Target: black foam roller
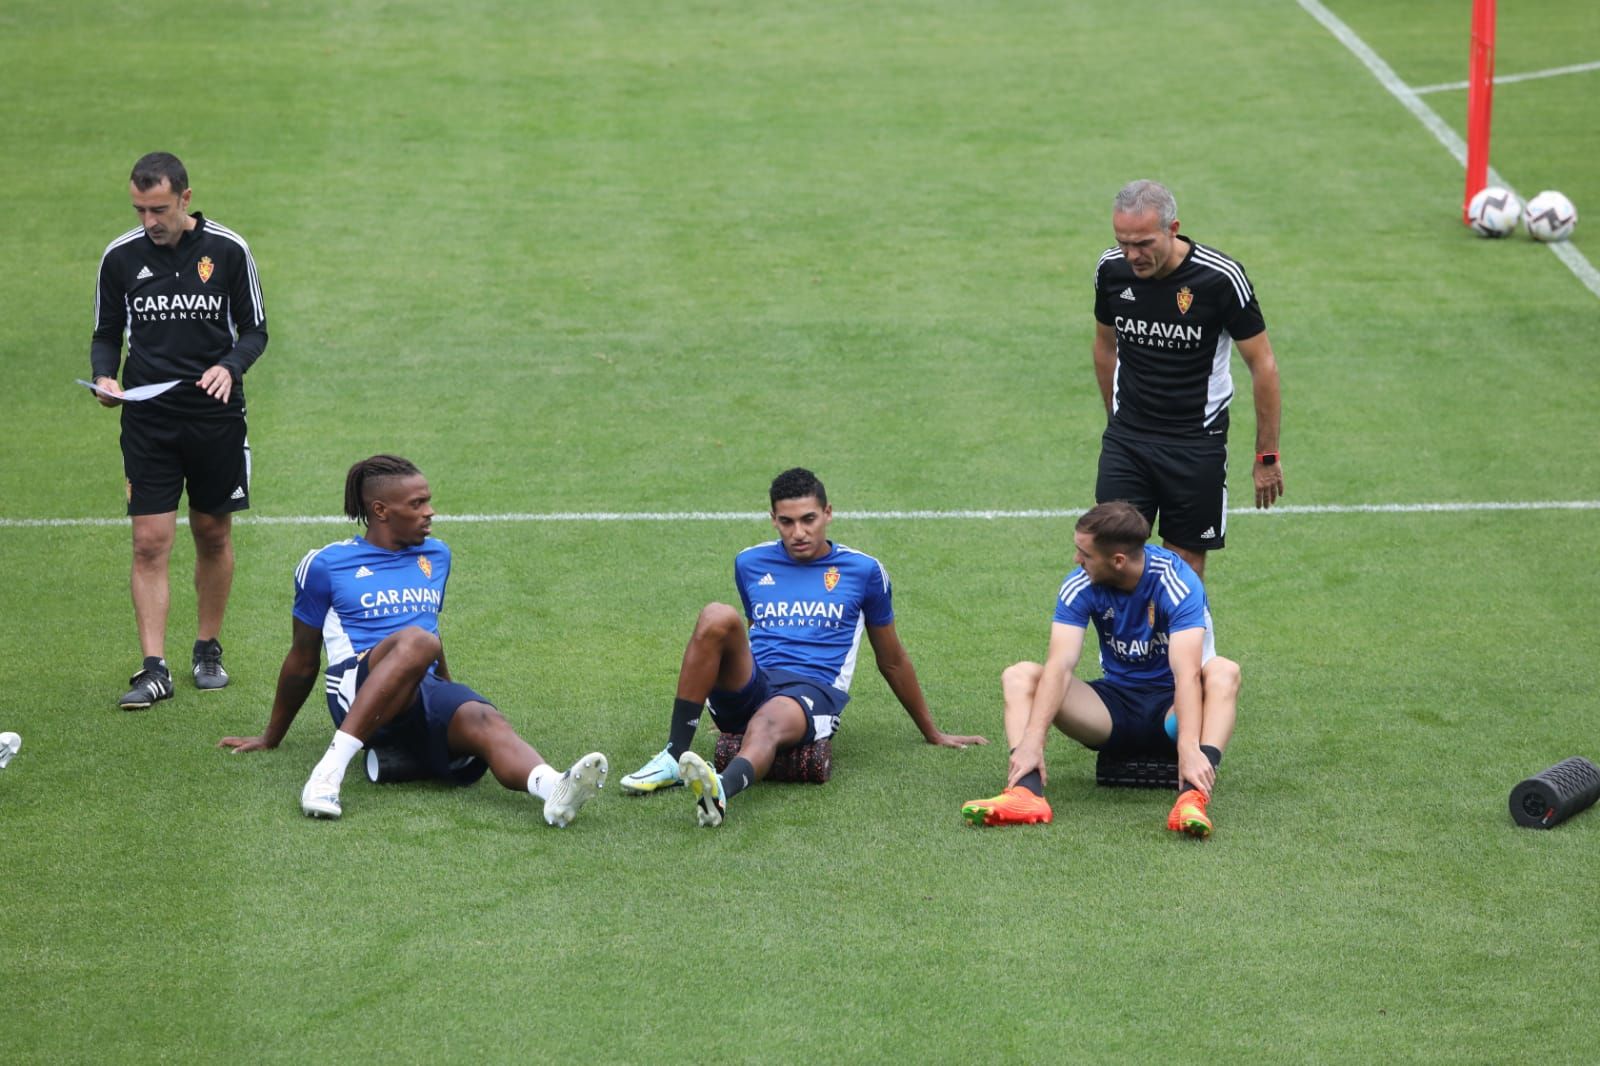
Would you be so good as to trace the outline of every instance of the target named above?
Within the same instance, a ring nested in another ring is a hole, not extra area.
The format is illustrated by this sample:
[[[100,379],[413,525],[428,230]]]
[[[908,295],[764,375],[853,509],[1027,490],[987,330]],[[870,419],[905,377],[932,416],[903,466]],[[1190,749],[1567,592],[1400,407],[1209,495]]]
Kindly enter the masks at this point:
[[[1550,828],[1595,804],[1600,798],[1600,767],[1580,756],[1573,756],[1519,783],[1512,791],[1509,798],[1510,813],[1517,825],[1532,828]]]
[[[432,772],[426,762],[402,747],[368,747],[365,761],[368,779],[375,783],[390,783],[420,780],[431,776]]]

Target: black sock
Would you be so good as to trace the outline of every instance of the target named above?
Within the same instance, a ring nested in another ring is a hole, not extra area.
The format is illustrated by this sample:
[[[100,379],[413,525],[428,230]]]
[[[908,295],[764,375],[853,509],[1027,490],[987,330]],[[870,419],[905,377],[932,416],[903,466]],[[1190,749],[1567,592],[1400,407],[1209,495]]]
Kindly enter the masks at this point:
[[[1016,787],[1023,788],[1042,798],[1043,787],[1041,773],[1037,769],[1028,773],[1018,780]]]
[[[159,656],[146,656],[143,661],[143,670],[145,671],[169,674],[170,672],[164,658]]]
[[[1201,745],[1201,750],[1211,764],[1214,769],[1220,766],[1222,755],[1221,750],[1211,745]],[[1181,781],[1179,791],[1187,791],[1197,787],[1186,781]]]
[[[675,759],[681,757],[692,745],[703,706],[702,702],[678,698],[674,699],[667,751]]]
[[[757,782],[752,764],[742,756],[735,756],[721,773],[725,801]]]

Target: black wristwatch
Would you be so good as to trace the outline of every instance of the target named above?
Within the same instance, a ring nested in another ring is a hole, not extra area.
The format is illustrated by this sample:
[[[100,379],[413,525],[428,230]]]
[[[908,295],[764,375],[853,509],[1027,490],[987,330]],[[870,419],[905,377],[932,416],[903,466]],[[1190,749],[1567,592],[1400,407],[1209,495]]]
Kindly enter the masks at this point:
[[[1256,454],[1256,461],[1262,465],[1267,466],[1272,466],[1277,464],[1279,460],[1279,453],[1275,451],[1270,452],[1264,452]]]

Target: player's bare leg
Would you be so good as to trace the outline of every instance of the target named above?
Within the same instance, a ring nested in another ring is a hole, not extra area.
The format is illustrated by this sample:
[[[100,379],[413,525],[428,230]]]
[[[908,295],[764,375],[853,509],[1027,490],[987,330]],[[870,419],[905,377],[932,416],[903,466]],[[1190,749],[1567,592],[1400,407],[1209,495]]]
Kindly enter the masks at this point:
[[[704,607],[698,616],[681,664],[676,695],[703,705],[713,688],[729,691],[740,691],[753,675],[755,664],[749,644],[745,620],[737,609],[723,603],[712,603]]]
[[[501,713],[491,705],[476,700],[460,705],[452,718],[447,734],[447,743],[452,754],[470,755],[482,759],[502,786],[513,791],[527,791],[545,801],[544,813],[547,823],[564,828],[577,813],[603,786],[608,770],[607,759],[596,751],[579,759],[564,773],[556,772],[531,745],[518,735]]]
[[[337,819],[342,813],[339,792],[348,763],[383,724],[394,719],[409,706],[427,669],[442,653],[442,644],[437,635],[413,626],[388,636],[368,653],[367,664],[368,674],[329,747],[311,773],[302,790],[301,808],[310,817]]]
[[[1202,667],[1202,708],[1200,742],[1201,748],[1214,765],[1218,765],[1234,729],[1237,713],[1237,701],[1241,683],[1241,673],[1238,663],[1217,655]],[[1214,827],[1207,809],[1211,796],[1198,789],[1187,789],[1180,794],[1169,815],[1167,826],[1172,830],[1203,838],[1209,836]]]
[[[732,789],[733,794],[766,777],[777,754],[800,743],[806,735],[807,723],[804,710],[796,700],[786,696],[777,696],[758,709],[747,725],[739,753],[729,764],[722,777],[728,781],[730,771],[736,772],[735,765],[740,759],[748,764],[749,780]]]

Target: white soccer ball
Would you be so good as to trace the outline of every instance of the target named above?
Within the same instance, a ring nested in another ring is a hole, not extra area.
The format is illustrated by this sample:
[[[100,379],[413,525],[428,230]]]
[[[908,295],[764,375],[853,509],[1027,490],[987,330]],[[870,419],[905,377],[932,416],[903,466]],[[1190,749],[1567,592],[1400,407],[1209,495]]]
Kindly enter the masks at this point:
[[[1522,205],[1515,195],[1505,188],[1490,185],[1479,191],[1469,202],[1467,216],[1469,225],[1478,235],[1489,238],[1502,238],[1514,232],[1522,215]]]
[[[1566,196],[1556,190],[1545,190],[1530,199],[1527,205],[1526,220],[1529,233],[1534,239],[1545,242],[1563,241],[1570,236],[1576,225],[1577,213],[1573,204]]]

